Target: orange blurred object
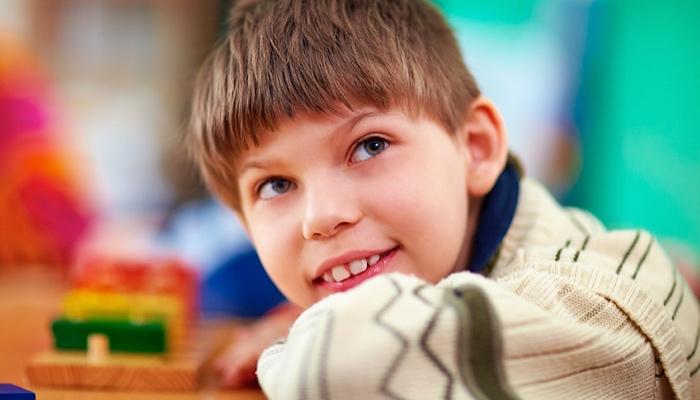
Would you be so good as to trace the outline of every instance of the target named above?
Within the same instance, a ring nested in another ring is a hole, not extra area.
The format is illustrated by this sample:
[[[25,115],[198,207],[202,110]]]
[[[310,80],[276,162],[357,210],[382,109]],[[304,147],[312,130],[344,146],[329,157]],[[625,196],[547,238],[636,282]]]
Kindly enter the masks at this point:
[[[0,99],[0,267],[7,265],[43,264],[65,266],[70,263],[81,240],[86,236],[93,219],[85,194],[79,190],[78,180],[70,168],[71,160],[67,146],[61,142],[54,110],[49,95],[50,91],[39,65],[29,52],[16,41],[0,33]]]

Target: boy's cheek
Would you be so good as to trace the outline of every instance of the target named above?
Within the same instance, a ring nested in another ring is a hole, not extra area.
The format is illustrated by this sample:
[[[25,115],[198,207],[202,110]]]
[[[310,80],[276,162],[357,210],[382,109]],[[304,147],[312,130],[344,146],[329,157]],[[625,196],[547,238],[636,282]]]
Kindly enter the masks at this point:
[[[259,211],[249,216],[249,232],[251,240],[260,253],[275,249],[272,247],[280,247],[282,248],[290,246],[287,243],[294,233],[294,221],[295,217],[293,211],[291,210],[283,213],[276,213],[265,211]]]
[[[254,232],[255,240],[254,242],[256,250],[264,267],[275,283],[279,286],[284,284],[284,280],[288,279],[287,275],[293,272],[298,272],[302,270],[300,266],[292,269],[289,265],[292,260],[300,260],[299,251],[301,244],[294,241],[291,236],[281,229],[267,229]]]

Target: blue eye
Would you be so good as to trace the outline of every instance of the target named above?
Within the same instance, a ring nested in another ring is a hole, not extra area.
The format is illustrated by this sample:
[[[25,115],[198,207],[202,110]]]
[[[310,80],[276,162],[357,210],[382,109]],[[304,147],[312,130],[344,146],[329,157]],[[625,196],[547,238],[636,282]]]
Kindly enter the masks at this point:
[[[258,189],[258,194],[261,199],[265,200],[273,198],[285,193],[292,189],[293,183],[287,179],[283,178],[272,178],[265,181]]]
[[[364,161],[373,157],[377,155],[386,149],[390,145],[387,141],[381,138],[377,137],[371,137],[359,143],[353,152],[351,159],[352,162],[359,162]]]

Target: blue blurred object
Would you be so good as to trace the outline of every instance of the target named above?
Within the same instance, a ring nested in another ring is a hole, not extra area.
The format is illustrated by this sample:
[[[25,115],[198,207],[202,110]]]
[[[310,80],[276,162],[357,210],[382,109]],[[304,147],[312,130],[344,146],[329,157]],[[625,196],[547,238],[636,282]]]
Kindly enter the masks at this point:
[[[174,253],[198,267],[202,282],[200,293],[200,307],[204,315],[226,315],[236,317],[251,318],[260,316],[283,301],[284,297],[276,288],[266,273],[243,228],[232,211],[212,199],[194,202],[184,206],[171,216],[157,239],[159,244],[163,249]]]
[[[15,385],[7,383],[0,383],[0,400],[35,400],[35,394],[32,392],[24,389]]]
[[[258,317],[285,300],[284,296],[280,293],[265,272],[254,249],[250,248],[246,251],[235,255],[222,262],[203,282],[201,292],[201,309],[206,314],[223,314],[244,317]]]

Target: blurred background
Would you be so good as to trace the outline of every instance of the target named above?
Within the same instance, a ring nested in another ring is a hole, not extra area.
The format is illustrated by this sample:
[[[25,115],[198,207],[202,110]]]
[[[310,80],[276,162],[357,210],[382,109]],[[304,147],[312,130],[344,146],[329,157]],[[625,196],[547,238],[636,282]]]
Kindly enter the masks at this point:
[[[50,265],[65,271],[91,254],[133,255],[158,254],[180,257],[199,271],[203,284],[201,304],[204,312],[251,316],[260,315],[282,299],[266,278],[232,214],[210,198],[180,145],[195,70],[224,29],[229,0],[1,0],[0,5],[0,269],[30,264]],[[700,250],[700,35],[700,2],[680,0],[666,3],[632,0],[436,0],[455,30],[467,61],[485,94],[493,99],[503,112],[514,152],[522,158],[528,174],[542,180],[563,203],[588,209],[611,228],[645,228],[659,236],[678,262],[697,267]]]

